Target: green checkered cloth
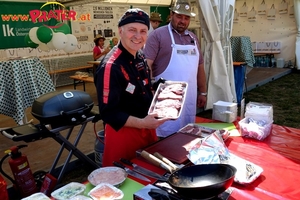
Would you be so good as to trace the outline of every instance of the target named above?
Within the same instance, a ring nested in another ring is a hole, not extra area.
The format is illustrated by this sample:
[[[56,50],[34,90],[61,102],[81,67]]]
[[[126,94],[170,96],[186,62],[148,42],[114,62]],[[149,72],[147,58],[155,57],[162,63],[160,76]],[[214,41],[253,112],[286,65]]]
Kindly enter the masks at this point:
[[[247,63],[248,66],[253,67],[255,62],[255,60],[254,55],[252,49],[252,44],[249,36],[241,36],[239,37],[231,37],[230,39],[231,43],[232,53],[233,62],[243,62]]]
[[[0,62],[0,113],[13,118],[17,124],[24,119],[25,115],[25,109],[32,106],[35,99],[44,94],[55,90],[53,83],[47,71],[41,61],[36,57],[31,58],[23,59],[17,59],[5,61]]]

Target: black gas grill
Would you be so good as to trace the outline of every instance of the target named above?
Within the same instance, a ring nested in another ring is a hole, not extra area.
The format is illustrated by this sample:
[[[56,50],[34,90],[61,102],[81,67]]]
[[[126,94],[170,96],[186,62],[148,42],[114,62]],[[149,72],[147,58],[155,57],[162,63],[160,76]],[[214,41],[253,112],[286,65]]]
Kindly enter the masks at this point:
[[[33,116],[39,120],[41,124],[32,124],[32,123],[21,125],[3,130],[1,130],[1,133],[8,138],[14,141],[20,141],[31,142],[49,137],[51,137],[59,143],[61,147],[49,172],[51,174],[53,174],[57,163],[64,149],[68,149],[69,153],[64,165],[61,170],[57,179],[59,183],[73,154],[82,161],[89,164],[96,169],[98,165],[76,147],[86,127],[87,123],[92,121],[95,122],[100,120],[99,114],[92,109],[94,105],[92,98],[86,92],[73,90],[56,91],[45,94],[36,99],[33,104],[31,112]],[[70,135],[71,135],[75,126],[81,126],[73,143],[69,142]],[[68,130],[67,136],[63,136],[60,132],[64,130]]]
[[[35,100],[32,106],[32,110],[31,112],[33,116],[39,120],[41,124],[49,124],[53,127],[57,127],[65,125],[72,125],[79,124],[84,121],[85,121],[90,112],[93,107],[94,103],[90,95],[85,92],[81,91],[77,91],[75,90],[71,91],[56,91],[48,93],[42,96]]]

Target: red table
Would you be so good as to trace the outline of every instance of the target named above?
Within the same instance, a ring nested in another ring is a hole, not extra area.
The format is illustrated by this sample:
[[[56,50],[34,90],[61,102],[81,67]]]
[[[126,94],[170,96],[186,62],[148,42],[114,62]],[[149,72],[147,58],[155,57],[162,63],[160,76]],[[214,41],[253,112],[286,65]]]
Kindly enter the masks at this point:
[[[260,141],[253,139],[241,137],[231,137],[225,142],[229,150],[236,155],[262,167],[264,170],[260,177],[250,184],[246,185],[241,185],[234,183],[232,186],[234,189],[229,199],[232,200],[249,199],[253,200],[260,199],[266,200],[271,199],[283,199],[281,200],[290,199],[300,199],[300,129],[291,128],[274,124],[272,128],[272,132],[264,141]],[[137,164],[164,175],[164,170],[154,166],[140,159],[137,158],[132,161]],[[197,117],[197,123],[204,123],[213,122],[213,120]],[[148,183],[133,179],[145,185]],[[237,129],[239,123],[235,122]]]

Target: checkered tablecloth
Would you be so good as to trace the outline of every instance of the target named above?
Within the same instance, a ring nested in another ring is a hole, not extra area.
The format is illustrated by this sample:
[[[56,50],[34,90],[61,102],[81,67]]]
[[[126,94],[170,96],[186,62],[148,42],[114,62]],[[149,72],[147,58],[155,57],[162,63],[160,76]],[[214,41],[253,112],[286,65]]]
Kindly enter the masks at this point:
[[[247,63],[248,66],[253,67],[255,62],[254,54],[253,53],[252,48],[252,44],[249,36],[234,36],[230,38],[231,43],[232,53],[233,62],[243,62]]]
[[[25,115],[25,109],[32,106],[34,100],[43,94],[50,92],[55,90],[53,83],[47,71],[41,61],[36,57],[32,57],[32,58],[3,61],[0,62],[0,113],[5,115],[11,117],[18,123],[24,119]]]

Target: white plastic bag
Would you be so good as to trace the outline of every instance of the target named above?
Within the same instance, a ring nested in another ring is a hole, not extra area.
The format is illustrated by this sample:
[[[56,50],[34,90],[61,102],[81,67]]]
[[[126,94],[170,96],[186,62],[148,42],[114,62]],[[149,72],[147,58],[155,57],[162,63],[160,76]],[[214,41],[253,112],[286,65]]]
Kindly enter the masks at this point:
[[[248,8],[246,2],[246,0],[243,5],[240,9],[239,16],[242,17],[247,17]]]
[[[270,20],[275,20],[276,18],[276,11],[275,6],[273,3],[271,7],[268,11],[267,14],[267,19]]]
[[[288,13],[288,3],[284,0],[282,0],[280,4],[279,5],[279,9],[278,10],[279,14],[284,14]]]
[[[239,21],[239,14],[236,8],[234,12],[234,17],[233,22],[236,23]]]
[[[256,11],[253,6],[252,9],[249,11],[247,17],[248,15],[248,21],[256,21]]]
[[[258,9],[258,15],[265,15],[267,11],[267,5],[265,4],[265,0],[263,0],[259,6]]]
[[[267,122],[268,123],[273,121],[273,107],[271,104],[255,102],[249,102],[246,106],[245,118],[252,118],[256,120],[263,120]]]
[[[254,102],[249,102],[246,106],[245,118],[240,121],[239,122],[240,132],[242,136],[246,137],[250,137],[259,140],[263,140],[271,133],[273,121],[273,107],[271,104]]]

